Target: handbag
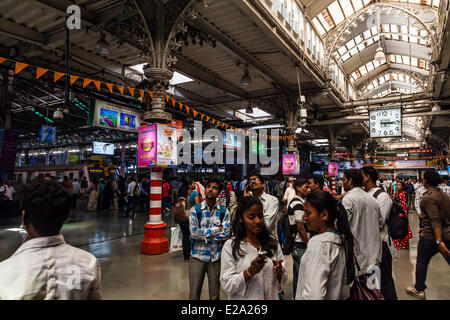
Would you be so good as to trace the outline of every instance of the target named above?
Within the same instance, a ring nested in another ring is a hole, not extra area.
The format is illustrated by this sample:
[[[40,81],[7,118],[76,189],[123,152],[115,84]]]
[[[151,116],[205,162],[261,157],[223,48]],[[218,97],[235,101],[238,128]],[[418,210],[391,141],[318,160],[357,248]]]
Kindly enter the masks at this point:
[[[367,282],[369,277],[366,275],[361,275],[363,276],[356,277],[350,290],[350,300],[368,301],[369,300],[386,300],[380,290],[375,288],[371,289],[367,286]],[[360,268],[358,263],[355,257],[355,263],[359,273]]]
[[[179,226],[175,227],[172,227],[171,230],[171,235],[170,252],[173,252],[178,251],[183,249],[182,244],[182,235],[181,230]]]

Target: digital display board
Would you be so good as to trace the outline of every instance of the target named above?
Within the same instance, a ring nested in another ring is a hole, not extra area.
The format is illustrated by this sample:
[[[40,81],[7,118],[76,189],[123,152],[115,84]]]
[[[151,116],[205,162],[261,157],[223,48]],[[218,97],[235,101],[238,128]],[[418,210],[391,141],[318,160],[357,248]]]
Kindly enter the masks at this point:
[[[108,102],[96,99],[95,102],[95,107],[92,112],[94,112],[91,125],[105,128],[121,130],[125,131],[136,132],[140,125],[140,114],[138,111],[112,104]]]
[[[93,154],[108,155],[114,155],[114,145],[113,143],[109,143],[99,142],[94,141],[93,144]]]

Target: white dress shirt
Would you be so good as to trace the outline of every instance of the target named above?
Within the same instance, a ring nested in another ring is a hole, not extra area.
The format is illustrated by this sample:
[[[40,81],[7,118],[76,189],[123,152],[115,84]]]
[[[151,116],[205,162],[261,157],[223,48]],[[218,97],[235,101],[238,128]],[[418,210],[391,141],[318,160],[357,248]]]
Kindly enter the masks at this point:
[[[379,190],[383,191],[379,195],[376,199],[377,203],[379,206],[382,219],[382,224],[380,230],[380,234],[382,242],[383,241],[388,242],[388,228],[387,223],[392,205],[392,201],[389,195],[388,194],[377,187],[378,188],[373,188],[368,191],[368,194],[372,196],[373,197],[375,193]]]
[[[358,276],[368,273],[369,267],[379,265],[381,261],[381,247],[382,243],[380,233],[380,228],[383,224],[383,219],[381,215],[380,209],[375,198],[364,191],[363,189],[356,187],[346,193],[342,201],[343,206],[346,210],[351,230],[356,241],[355,246],[355,255],[361,270],[358,272]]]
[[[275,197],[263,192],[261,196],[258,199],[262,202],[263,206],[264,221],[269,231],[278,239],[277,234],[277,223],[280,217],[279,212],[280,212],[278,199]]]
[[[69,300],[102,299],[100,286],[101,280],[101,273],[98,261],[92,254],[66,244],[62,235],[36,238],[27,241],[8,259],[0,263],[0,300]]]
[[[73,187],[73,191],[72,193],[76,195],[80,194],[81,193],[81,189],[80,185],[77,181],[73,181],[75,182],[72,182]]]
[[[350,288],[347,283],[346,268],[346,260],[344,248],[340,236],[331,232],[324,232],[313,237],[309,240],[307,248],[300,262],[298,281],[295,300],[344,300],[350,297]]]
[[[287,208],[290,203],[294,197],[295,197],[296,193],[293,187],[291,186],[289,186],[286,190],[284,194],[283,199],[285,201],[287,201],[286,208]]]
[[[252,244],[245,242],[241,242],[241,249],[245,255],[236,260],[232,254],[232,241],[235,239],[233,238],[226,241],[222,250],[221,265],[221,273],[220,277],[221,287],[228,296],[228,300],[279,300],[278,294],[281,290],[283,283],[287,281],[287,272],[285,268],[285,262],[283,261],[282,265],[284,269],[283,275],[280,283],[277,279],[273,271],[273,265],[272,260],[281,260],[285,260],[279,245],[276,254],[271,258],[267,257],[265,265],[260,272],[256,274],[246,283],[243,273],[246,269],[250,267],[251,263],[258,255],[258,250]]]

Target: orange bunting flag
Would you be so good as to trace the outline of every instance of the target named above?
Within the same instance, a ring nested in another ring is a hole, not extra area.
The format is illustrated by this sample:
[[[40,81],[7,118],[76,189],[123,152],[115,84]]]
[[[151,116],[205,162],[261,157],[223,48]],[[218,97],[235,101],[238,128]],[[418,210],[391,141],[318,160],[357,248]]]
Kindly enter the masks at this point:
[[[128,87],[129,91],[134,98],[134,94],[135,88],[132,88]]]
[[[166,101],[169,102],[169,95],[166,95]]]
[[[151,98],[153,101],[154,93],[153,91],[148,91]]]
[[[84,78],[83,83],[83,88],[85,88],[88,84],[89,86],[90,81],[91,82],[93,81],[90,79]]]
[[[140,89],[139,89],[139,91],[142,99],[143,97],[144,99],[145,91],[146,90]]]
[[[225,124],[223,123],[221,123],[221,127],[224,128]]]
[[[7,60],[7,59],[0,57],[0,64]]]
[[[202,121],[205,116],[202,112],[201,114],[201,119]]]
[[[93,82],[96,87],[99,92],[101,87],[101,82],[96,80],[93,80]]]
[[[54,82],[58,81],[59,79],[65,75],[64,73],[56,72],[54,72]]]
[[[186,104],[185,106],[186,110],[189,115],[189,111],[190,107],[189,108]]]
[[[70,85],[74,85],[73,84],[79,77],[80,76],[75,76],[71,75],[70,78]]]
[[[197,111],[193,109],[192,108],[192,112],[194,116],[194,118],[198,115],[198,111]]]
[[[206,116],[206,122],[208,122],[210,118],[209,116]]]
[[[36,70],[36,79],[38,79],[44,74],[48,71],[48,69],[37,67]]]
[[[111,83],[106,83],[106,85],[111,93],[113,93],[113,86],[115,86]]]
[[[217,121],[216,124],[217,127],[221,126],[220,125],[220,121]]]
[[[214,124],[216,120],[214,119],[212,119],[211,123]]]
[[[182,109],[182,105],[183,107],[182,103],[179,102],[179,107],[181,111]]]
[[[15,69],[15,74],[16,74],[20,73],[23,69],[29,66],[29,64],[24,63],[16,62]]]
[[[172,103],[173,107],[175,107],[176,101],[175,99],[172,99]]]
[[[117,87],[123,97],[124,91],[124,87],[122,86],[117,86]]]

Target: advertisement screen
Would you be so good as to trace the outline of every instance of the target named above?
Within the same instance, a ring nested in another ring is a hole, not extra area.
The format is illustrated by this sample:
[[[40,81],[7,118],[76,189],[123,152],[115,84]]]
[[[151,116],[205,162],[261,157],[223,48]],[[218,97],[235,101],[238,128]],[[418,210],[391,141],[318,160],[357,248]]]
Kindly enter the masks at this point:
[[[129,114],[122,112],[120,115],[120,127],[121,129],[135,131],[136,127],[136,115]]]
[[[175,127],[161,124],[157,124],[157,166],[177,166],[177,130]]]
[[[156,142],[157,136],[157,125],[156,124],[143,127],[138,128],[138,167],[155,166],[157,158],[156,153],[157,146]]]
[[[338,163],[334,162],[329,162],[328,165],[328,175],[330,176],[334,176],[338,175]]]
[[[108,155],[114,155],[114,145],[113,143],[95,142],[94,140],[93,145],[93,154]]]
[[[282,170],[283,174],[287,175],[291,174],[295,174],[295,154],[283,154],[282,157]]]
[[[99,124],[106,127],[117,128],[118,118],[118,113],[117,111],[101,108],[100,109],[100,113]]]

